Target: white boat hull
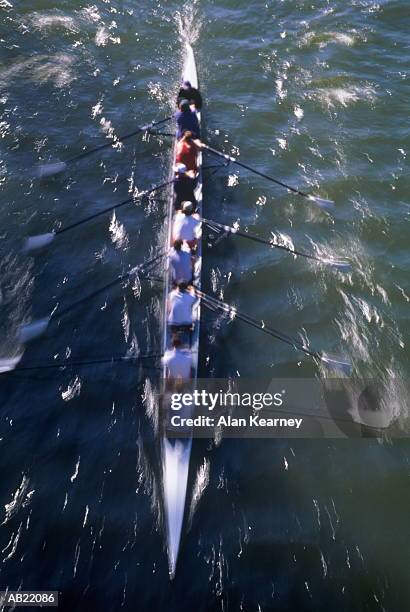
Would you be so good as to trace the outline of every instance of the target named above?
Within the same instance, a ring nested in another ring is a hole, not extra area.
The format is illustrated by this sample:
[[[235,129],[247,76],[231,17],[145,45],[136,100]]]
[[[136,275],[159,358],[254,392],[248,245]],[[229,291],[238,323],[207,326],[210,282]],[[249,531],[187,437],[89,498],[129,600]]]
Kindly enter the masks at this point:
[[[184,520],[190,459],[192,444],[192,438],[177,439],[167,436],[165,431],[161,441],[162,471],[165,523],[167,539],[167,548],[170,578],[174,577],[176,568]],[[199,88],[194,54],[191,46],[186,44],[186,56],[183,73],[183,80],[189,80],[194,88]],[[197,307],[196,316],[191,346],[193,361],[193,374],[195,381],[197,377],[200,316],[200,307]],[[201,152],[198,156],[198,166],[199,172],[195,195],[198,207],[198,212],[202,217],[202,155]],[[194,273],[194,284],[199,290],[201,279],[202,257],[201,239],[199,240],[197,258]],[[172,194],[171,192],[169,205],[168,224],[168,245],[171,243],[172,220],[174,215]],[[167,323],[166,308],[164,308],[164,353],[170,346],[170,336],[167,330]],[[168,268],[167,270],[164,297],[165,302],[171,287],[171,281]],[[175,150],[172,159],[172,173],[174,164]],[[165,382],[166,373],[164,368],[163,377]],[[171,410],[169,406],[165,406],[165,410]],[[198,113],[199,122],[201,120],[200,113]]]

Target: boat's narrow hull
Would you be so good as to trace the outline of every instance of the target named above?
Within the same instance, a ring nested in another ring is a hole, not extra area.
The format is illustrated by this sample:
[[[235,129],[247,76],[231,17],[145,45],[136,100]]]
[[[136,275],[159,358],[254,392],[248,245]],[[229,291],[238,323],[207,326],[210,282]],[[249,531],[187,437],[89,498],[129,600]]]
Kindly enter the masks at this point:
[[[176,567],[184,519],[192,439],[189,435],[185,438],[174,438],[167,434],[165,429],[161,442],[162,471],[165,523],[167,538],[167,547],[170,577],[174,576]],[[183,75],[183,80],[189,80],[194,88],[198,88],[198,80],[194,54],[191,46],[187,43]],[[191,346],[193,362],[193,375],[195,381],[197,377],[199,340],[200,308],[198,308],[191,340]],[[200,216],[202,216],[202,156],[201,152],[198,156],[198,167],[199,171],[195,195]],[[202,254],[201,241],[199,239],[197,257],[194,273],[194,284],[198,289],[201,284]],[[172,193],[170,193],[168,213],[168,246],[171,242],[172,221],[174,213]],[[170,346],[170,335],[167,329],[166,307],[164,307],[164,327],[163,334],[164,340],[163,347],[164,353]],[[169,270],[167,268],[164,296],[164,305],[171,287],[171,280]],[[163,409],[170,411],[170,407],[166,401],[166,393]],[[173,172],[175,153],[174,147],[171,172]],[[164,388],[166,372],[163,370]],[[200,113],[198,113],[199,122],[201,120]]]

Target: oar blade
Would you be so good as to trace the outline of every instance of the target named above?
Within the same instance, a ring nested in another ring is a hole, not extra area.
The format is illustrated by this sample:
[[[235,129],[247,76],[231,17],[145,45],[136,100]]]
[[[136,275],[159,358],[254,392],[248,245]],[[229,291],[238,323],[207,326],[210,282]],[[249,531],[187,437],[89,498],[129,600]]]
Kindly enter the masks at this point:
[[[50,321],[50,317],[46,317],[21,326],[18,333],[18,339],[21,343],[25,344],[34,340],[42,336],[46,331],[48,327]]]
[[[41,165],[36,168],[36,176],[39,178],[47,178],[58,174],[64,172],[67,168],[67,163],[63,162],[58,162],[54,163],[46,164]]]
[[[19,362],[20,362],[22,355],[21,355],[11,358],[1,358],[0,361],[0,374],[4,373],[9,372],[15,369]]]
[[[320,361],[328,367],[328,368],[346,376],[350,376],[352,372],[353,367],[351,361],[346,358],[342,358],[338,356],[330,355],[326,353],[322,352],[320,356]]]
[[[26,254],[46,247],[53,241],[55,237],[55,233],[51,232],[43,234],[29,237],[28,237],[24,243],[23,250]]]
[[[333,200],[325,199],[318,196],[308,195],[308,199],[316,204],[321,208],[326,209],[331,209],[334,207],[335,203]]]

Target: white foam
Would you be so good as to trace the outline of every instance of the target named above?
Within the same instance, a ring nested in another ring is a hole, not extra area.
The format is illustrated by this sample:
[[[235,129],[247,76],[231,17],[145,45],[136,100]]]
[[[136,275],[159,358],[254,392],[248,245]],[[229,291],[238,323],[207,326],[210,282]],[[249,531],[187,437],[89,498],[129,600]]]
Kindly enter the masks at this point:
[[[126,231],[124,225],[119,222],[116,217],[115,211],[114,210],[109,228],[109,229],[113,243],[117,248],[126,249],[129,243],[129,239]]]
[[[343,107],[347,107],[355,103],[363,101],[373,102],[376,95],[374,88],[367,86],[359,87],[361,86],[352,86],[344,88],[340,87],[324,89],[319,89],[316,94],[316,97],[329,108],[333,108],[338,105]]]
[[[101,115],[103,110],[102,100],[100,100],[92,107],[91,112],[91,116],[94,120],[97,116],[97,115]]]
[[[121,42],[120,36],[115,37],[111,35],[104,25],[98,27],[95,37],[95,44],[98,46],[106,46],[110,42],[114,44],[120,44]]]
[[[30,21],[33,28],[40,31],[53,29],[54,28],[60,28],[65,29],[71,32],[77,32],[80,30],[72,17],[61,14],[57,13],[34,13],[30,15]]]
[[[67,402],[80,395],[81,389],[81,381],[77,375],[74,380],[68,385],[67,390],[62,392],[61,396],[63,400]]]

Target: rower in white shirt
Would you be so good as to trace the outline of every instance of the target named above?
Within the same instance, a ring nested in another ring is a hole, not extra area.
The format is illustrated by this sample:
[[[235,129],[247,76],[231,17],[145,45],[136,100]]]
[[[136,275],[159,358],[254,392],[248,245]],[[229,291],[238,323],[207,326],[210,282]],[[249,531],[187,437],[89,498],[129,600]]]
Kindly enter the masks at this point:
[[[187,247],[183,248],[183,241],[179,239],[174,241],[173,246],[170,250],[169,255],[169,260],[172,279],[174,284],[181,282],[191,283],[193,275],[192,258],[191,254]]]
[[[168,317],[168,323],[171,327],[171,331],[176,331],[182,328],[191,329],[193,322],[193,310],[194,306],[198,301],[192,290],[189,290],[186,283],[179,283],[176,288],[169,293],[167,301]]]
[[[195,249],[201,230],[201,223],[199,215],[194,212],[194,207],[192,202],[186,201],[182,203],[182,210],[176,212],[174,218],[172,235],[174,241],[179,239],[187,243],[191,250]]]
[[[190,350],[182,348],[182,343],[179,337],[177,336],[173,338],[172,345],[172,349],[166,351],[163,357],[163,363],[166,367],[167,379],[171,381],[185,381],[190,379],[192,374],[192,354]]]

